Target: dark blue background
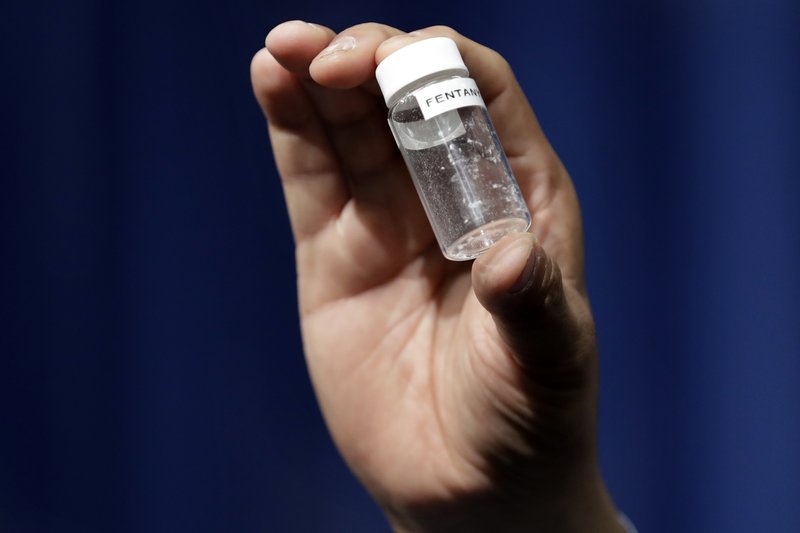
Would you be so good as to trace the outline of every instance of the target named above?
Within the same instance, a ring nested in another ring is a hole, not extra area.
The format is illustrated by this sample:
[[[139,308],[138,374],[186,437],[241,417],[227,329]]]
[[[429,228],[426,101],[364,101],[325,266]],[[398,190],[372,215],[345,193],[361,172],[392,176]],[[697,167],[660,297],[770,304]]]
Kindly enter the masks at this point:
[[[400,2],[364,7],[326,2],[78,1],[20,2],[4,7],[0,25],[1,68],[0,219],[0,532],[184,532],[227,531],[370,532],[387,530],[381,515],[338,458],[322,424],[306,375],[297,328],[292,244],[264,125],[249,88],[248,62],[273,24],[296,17],[339,28],[365,20],[381,20],[407,30],[444,23],[503,52],[515,69],[549,136],[573,175],[584,207],[589,281],[602,351],[601,460],[615,502],[646,532],[800,532],[800,205],[800,4],[794,0],[568,1]]]

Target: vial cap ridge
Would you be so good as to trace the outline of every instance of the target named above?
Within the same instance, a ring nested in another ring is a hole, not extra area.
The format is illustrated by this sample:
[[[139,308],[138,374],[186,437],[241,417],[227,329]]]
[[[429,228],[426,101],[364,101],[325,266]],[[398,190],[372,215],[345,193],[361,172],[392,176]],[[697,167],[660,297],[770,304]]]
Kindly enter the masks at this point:
[[[398,92],[417,80],[435,73],[450,70],[461,70],[468,76],[468,69],[464,63],[457,46],[453,40],[445,37],[434,37],[414,42],[401,48],[390,54],[377,66],[375,74],[387,106]]]

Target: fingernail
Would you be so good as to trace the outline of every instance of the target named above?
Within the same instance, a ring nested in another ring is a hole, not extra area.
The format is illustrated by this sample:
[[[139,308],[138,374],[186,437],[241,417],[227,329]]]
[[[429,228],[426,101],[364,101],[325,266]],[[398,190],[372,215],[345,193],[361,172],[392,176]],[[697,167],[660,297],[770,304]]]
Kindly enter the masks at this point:
[[[509,260],[525,261],[525,265],[516,281],[509,289],[509,294],[516,294],[527,288],[530,284],[531,280],[539,255],[538,253],[534,253],[534,243],[533,239],[520,239],[520,243],[516,245],[513,250],[506,253],[510,254],[514,253],[514,257]]]
[[[356,47],[356,39],[351,36],[342,36],[337,38],[326,48],[318,54],[317,59],[320,59],[328,57],[339,52],[343,52],[351,50]]]

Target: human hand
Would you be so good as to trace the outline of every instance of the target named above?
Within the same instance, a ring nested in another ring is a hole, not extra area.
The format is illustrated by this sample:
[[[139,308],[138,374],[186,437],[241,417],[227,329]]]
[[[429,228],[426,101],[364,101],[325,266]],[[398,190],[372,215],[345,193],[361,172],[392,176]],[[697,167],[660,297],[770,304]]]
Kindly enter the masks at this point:
[[[442,26],[407,34],[379,24],[359,24],[340,33],[294,20],[274,28],[252,62],[253,89],[266,117],[295,240],[302,333],[308,369],[328,427],[344,459],[382,507],[396,531],[488,531],[604,532],[622,531],[600,475],[595,454],[597,358],[593,322],[584,283],[581,227],[578,203],[570,178],[543,134],[507,63],[496,53]],[[533,218],[533,234],[509,235],[472,264],[449,262],[441,254],[386,122],[386,111],[374,78],[376,64],[393,51],[414,40],[442,35],[454,39],[481,91]]]

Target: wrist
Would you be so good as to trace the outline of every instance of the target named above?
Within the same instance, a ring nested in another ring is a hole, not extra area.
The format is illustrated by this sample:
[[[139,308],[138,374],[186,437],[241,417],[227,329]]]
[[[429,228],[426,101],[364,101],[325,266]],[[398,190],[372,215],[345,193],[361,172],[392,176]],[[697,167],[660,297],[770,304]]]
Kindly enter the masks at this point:
[[[529,492],[522,494],[511,491],[490,490],[485,492],[454,496],[451,501],[419,503],[405,507],[401,510],[384,508],[393,531],[397,533],[434,533],[456,531],[463,533],[494,531],[494,533],[529,532],[545,531],[549,533],[627,533],[627,529],[612,501],[598,473],[581,482],[568,484],[554,483],[551,490],[538,493]]]

